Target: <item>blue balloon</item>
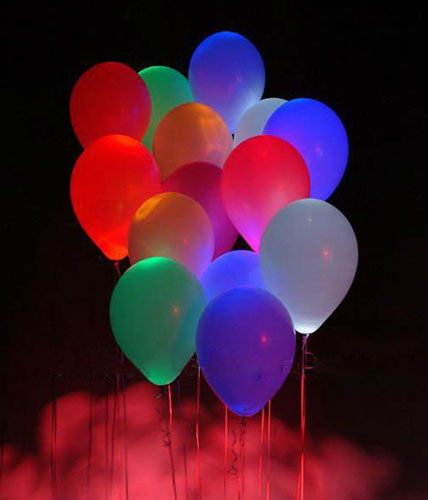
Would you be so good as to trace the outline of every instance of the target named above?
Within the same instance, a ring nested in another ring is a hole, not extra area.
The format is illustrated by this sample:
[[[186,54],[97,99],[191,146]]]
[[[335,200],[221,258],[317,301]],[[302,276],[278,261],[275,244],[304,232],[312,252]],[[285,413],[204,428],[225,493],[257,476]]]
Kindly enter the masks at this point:
[[[247,109],[261,99],[264,90],[265,80],[265,70],[263,61],[260,54],[256,48],[248,39],[236,33],[226,31],[213,34],[207,38],[198,46],[193,54],[190,62],[188,79],[196,102],[204,103],[215,109],[223,118],[233,134],[239,118]]]
[[[211,301],[204,311],[199,322],[196,341],[198,362],[206,380],[217,395],[232,411],[241,416],[251,416],[261,410],[280,388],[292,368],[295,351],[295,334],[291,317],[279,299],[266,290],[253,287],[238,287],[227,292]]]
[[[291,143],[302,155],[310,172],[311,190],[311,198],[317,198],[323,200],[327,199],[333,192],[342,179],[348,159],[348,138],[343,124],[340,119],[331,108],[314,99],[301,98],[289,101],[278,108],[267,121],[263,133],[279,137]]]
[[[252,251],[242,250],[236,250],[224,254],[216,259],[210,264],[201,277],[201,282],[208,302],[227,291],[239,286],[253,286],[265,289],[261,273],[259,255]]]

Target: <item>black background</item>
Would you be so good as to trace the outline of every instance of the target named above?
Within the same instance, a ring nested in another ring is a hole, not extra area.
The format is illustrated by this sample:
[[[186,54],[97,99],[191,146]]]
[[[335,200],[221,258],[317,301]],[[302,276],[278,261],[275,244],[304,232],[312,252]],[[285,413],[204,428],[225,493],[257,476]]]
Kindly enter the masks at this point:
[[[313,97],[330,105],[341,116],[350,137],[350,160],[343,181],[329,200],[350,219],[359,240],[360,262],[356,280],[346,300],[309,343],[318,361],[309,378],[308,427],[313,436],[335,433],[348,438],[368,450],[381,450],[398,458],[403,469],[394,487],[396,492],[418,491],[425,483],[428,407],[426,391],[427,347],[426,283],[427,235],[426,187],[427,151],[427,81],[422,77],[427,63],[426,10],[414,12],[366,8],[281,8],[266,5],[189,7],[165,3],[124,2],[112,8],[106,4],[63,4],[56,8],[19,2],[2,7],[6,42],[3,120],[5,127],[0,169],[2,194],[1,231],[3,293],[1,379],[2,431],[5,441],[28,450],[35,446],[34,435],[39,409],[54,396],[78,389],[102,392],[113,389],[113,375],[120,369],[108,323],[108,303],[113,284],[113,269],[83,233],[73,215],[68,196],[68,183],[73,164],[81,150],[69,124],[68,101],[72,86],[82,72],[94,64],[108,60],[121,61],[138,70],[156,63],[171,66],[187,75],[188,60],[199,42],[213,32],[228,29],[245,35],[258,47],[265,61],[267,77],[264,97]],[[275,408],[291,426],[298,426],[298,378],[294,372],[275,402]],[[142,379],[130,365],[125,365],[129,382]],[[193,391],[193,377],[183,382],[184,390]],[[203,397],[211,398],[207,388]]]

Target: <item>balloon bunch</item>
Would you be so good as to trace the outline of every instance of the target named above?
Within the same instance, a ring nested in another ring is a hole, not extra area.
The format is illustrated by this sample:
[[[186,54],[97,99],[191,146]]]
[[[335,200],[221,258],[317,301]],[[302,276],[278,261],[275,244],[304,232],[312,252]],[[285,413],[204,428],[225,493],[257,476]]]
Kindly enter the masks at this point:
[[[118,281],[110,301],[110,320],[114,335],[123,352],[152,383],[165,386],[175,380],[196,350],[199,366],[212,389],[238,415],[249,416],[259,411],[281,386],[290,371],[295,353],[296,331],[307,335],[317,330],[343,300],[355,275],[358,256],[356,237],[346,217],[324,200],[333,192],[343,176],[348,156],[348,139],[341,120],[328,106],[312,99],[262,99],[266,72],[259,52],[250,41],[237,33],[220,32],[206,38],[191,56],[188,78],[168,67],[154,66],[135,72],[124,64],[112,62],[97,64],[82,75],[73,88],[70,105],[71,123],[83,149],[71,175],[71,203],[82,227],[107,258],[117,262],[129,255],[131,266]],[[253,250],[231,251],[239,232]]]

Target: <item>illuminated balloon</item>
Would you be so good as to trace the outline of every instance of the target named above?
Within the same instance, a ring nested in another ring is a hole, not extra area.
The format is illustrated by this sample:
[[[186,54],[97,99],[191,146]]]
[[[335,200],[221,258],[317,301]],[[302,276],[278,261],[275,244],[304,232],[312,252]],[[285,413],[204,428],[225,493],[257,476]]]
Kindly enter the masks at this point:
[[[268,98],[257,102],[245,111],[245,112],[241,117],[236,127],[234,138],[234,148],[240,143],[249,138],[262,134],[265,126],[268,120],[275,110],[287,101],[283,99],[275,98]]]
[[[180,193],[162,193],[152,197],[142,204],[135,214],[129,230],[129,241],[128,245],[130,264],[150,257],[159,256],[167,257],[178,261],[199,276],[205,269],[211,261],[214,249],[214,234],[209,217],[200,205],[192,199]]]
[[[265,80],[265,70],[263,61],[260,54],[256,48],[248,39],[236,33],[224,31],[216,33],[205,39],[196,49],[192,56],[189,67],[189,82],[196,101],[201,102],[210,106],[220,113],[232,132],[234,132],[236,124],[243,113],[256,102],[261,99],[264,90]]]
[[[317,330],[334,311],[346,295],[354,278],[358,261],[358,249],[356,237],[350,223],[342,213],[327,202],[315,199],[304,199],[290,204],[275,215],[267,227],[263,235],[260,248],[260,259],[263,278],[267,288],[283,301],[290,313],[297,331],[303,334],[310,334]]]
[[[275,111],[268,121],[264,129],[264,133],[277,136],[291,143],[302,155],[307,165],[310,174],[311,184],[311,198],[326,199],[331,195],[341,180],[345,170],[348,158],[348,141],[346,131],[341,121],[334,111],[321,102],[311,99],[302,98],[292,100],[284,104]]]
[[[215,165],[209,163],[199,162],[195,162],[181,167],[174,171],[165,181],[163,187],[163,192],[178,192],[187,195],[199,203],[209,216],[213,227],[215,239],[215,245],[214,258],[226,252],[232,248],[237,238],[238,234],[235,228],[231,222],[224,207],[221,195],[220,183],[221,177],[221,169]]]
[[[126,135],[141,140],[149,124],[151,109],[150,94],[144,82],[134,70],[122,63],[106,62],[95,65],[83,73],[73,88],[70,101],[70,116],[73,129],[81,145],[85,148],[101,136],[116,134]]]
[[[171,110],[175,107],[181,104],[194,101],[193,96],[188,80],[179,72],[171,68],[164,66],[153,66],[144,69],[138,73],[142,79],[143,79],[149,90],[152,105],[150,123],[142,141],[151,152],[153,146],[153,137],[157,126],[163,117]]]
[[[219,296],[209,303],[202,315],[197,329],[196,346],[198,361],[205,378],[216,394],[232,411],[242,416],[251,416],[261,410],[280,388],[291,369],[295,352],[295,334],[291,318],[283,304],[274,296],[266,290],[250,287],[242,287],[233,289]]]
[[[195,351],[195,338],[198,321],[206,303],[203,289],[194,275],[178,262],[162,257],[154,257],[139,262],[128,269],[119,280],[113,292],[110,304],[110,321],[114,336],[120,347],[129,360],[155,385],[167,385],[176,379]]]
[[[236,287],[249,286],[264,288],[260,267],[259,256],[255,252],[244,250],[235,250],[227,253],[219,257],[210,264],[201,277],[201,283],[204,289],[208,302],[220,295]]]
[[[140,142],[130,137],[119,135],[111,135],[100,138],[82,153],[75,164],[71,177],[70,190],[71,199],[74,211],[81,225],[88,235],[107,257],[112,260],[119,260],[127,256],[129,226],[137,208],[146,200],[161,190],[160,176],[153,158],[149,152]]]
[[[198,103],[186,103],[175,108],[162,119],[155,132],[153,149],[155,158],[163,179],[176,169],[188,163],[199,161],[212,163],[221,167],[232,148],[232,136],[227,126],[218,113],[206,105]]]
[[[248,139],[237,146],[229,156],[224,166],[222,176],[222,194],[226,209],[234,225],[253,249],[257,252],[263,231],[271,218],[275,213],[289,203],[298,199],[308,197],[310,187],[309,174],[303,159],[295,148],[281,139],[271,136],[262,135]]]

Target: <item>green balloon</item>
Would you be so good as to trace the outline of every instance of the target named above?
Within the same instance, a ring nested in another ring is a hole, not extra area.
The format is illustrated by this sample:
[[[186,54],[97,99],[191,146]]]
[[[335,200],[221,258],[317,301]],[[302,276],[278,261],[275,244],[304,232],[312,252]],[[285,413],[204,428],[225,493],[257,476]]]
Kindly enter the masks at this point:
[[[151,117],[149,126],[143,138],[143,143],[151,152],[153,147],[153,137],[157,126],[163,117],[172,109],[181,104],[195,101],[188,81],[180,72],[165,66],[152,66],[140,71],[139,74],[148,87],[151,99]]]
[[[203,288],[195,276],[181,264],[171,259],[162,257],[154,257],[140,261],[128,269],[122,276],[114,289],[110,304],[110,322],[115,337],[121,349],[134,365],[154,384],[162,386],[170,383],[175,380],[194,353],[196,332],[198,322],[206,304]]]

